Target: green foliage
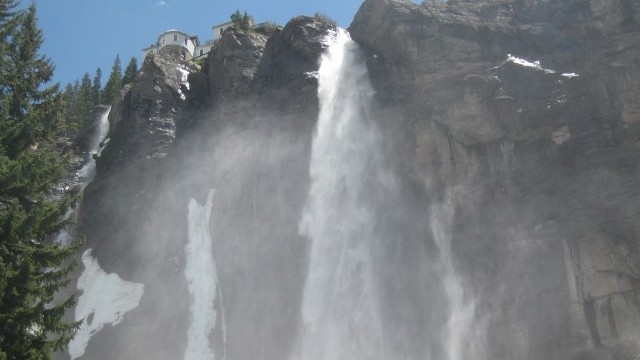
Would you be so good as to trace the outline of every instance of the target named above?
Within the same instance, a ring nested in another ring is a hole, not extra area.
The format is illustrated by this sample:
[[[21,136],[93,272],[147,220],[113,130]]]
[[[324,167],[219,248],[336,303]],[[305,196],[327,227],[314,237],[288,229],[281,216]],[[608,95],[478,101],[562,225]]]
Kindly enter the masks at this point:
[[[253,17],[249,15],[246,11],[242,14],[239,9],[234,13],[230,17],[233,24],[232,27],[237,30],[249,31],[253,29],[254,23]]]
[[[65,159],[56,149],[55,144],[62,130],[67,98],[72,95],[73,87],[67,87],[64,96],[59,90],[58,85],[46,86],[54,73],[50,60],[37,53],[43,41],[41,31],[37,28],[36,10],[34,4],[26,10],[13,12],[14,1],[0,0],[0,95],[0,359],[51,359],[51,352],[66,347],[79,323],[63,322],[64,311],[76,302],[73,296],[59,302],[55,297],[60,288],[67,284],[67,276],[75,264],[69,259],[79,245],[64,247],[50,243],[47,238],[64,224],[63,217],[71,200],[54,200],[48,195],[50,190],[64,175]]]
[[[93,82],[92,87],[92,91],[93,105],[99,105],[101,102],[101,90],[102,92],[101,82],[102,72],[100,68],[97,68],[96,71]]]
[[[86,129],[93,117],[93,108],[101,103],[103,99],[101,84],[102,70],[97,68],[92,82],[88,72],[83,75],[81,82],[76,81],[73,85],[68,83],[65,89],[63,97],[66,106],[65,121],[65,129],[64,134],[66,138],[73,139],[80,135]]]
[[[137,59],[134,57],[132,57],[129,62],[126,68],[125,69],[122,81],[123,86],[125,84],[133,83],[137,74],[138,70],[137,65]]]
[[[120,97],[120,93],[122,86],[122,79],[123,77],[121,67],[121,62],[118,54],[113,64],[111,73],[103,91],[102,96],[103,102],[106,104],[112,104],[114,100]]]
[[[75,124],[78,122],[76,112],[75,114],[75,109],[77,101],[77,96],[79,89],[79,83],[77,80],[73,85],[69,83],[66,86],[63,94],[63,98],[65,105],[65,124],[63,134],[64,137],[69,138],[75,136]]]
[[[90,118],[91,118],[92,110],[95,104],[94,101],[93,85],[90,77],[88,73],[85,73],[82,78],[78,92],[76,96],[75,112],[77,119],[77,123],[75,124],[75,130],[79,131],[83,129]]]
[[[10,156],[14,156],[43,138],[49,139],[62,124],[63,118],[57,109],[53,109],[41,103],[41,99],[50,98],[55,99],[55,106],[61,107],[62,97],[59,93],[57,85],[42,89],[40,85],[49,81],[53,73],[53,67],[50,60],[38,54],[39,47],[42,42],[42,34],[36,26],[35,9],[32,5],[28,10],[19,13],[13,18],[17,20],[10,29],[3,29],[8,35],[8,40],[5,52],[2,56],[3,60],[2,78],[3,82],[2,101],[2,117],[0,125],[0,145]]]
[[[208,60],[208,58],[207,57],[203,57],[195,60],[191,60],[194,61],[192,62],[202,67],[204,67]]]
[[[82,78],[81,82],[76,81],[74,85],[68,84],[65,88],[63,96],[66,105],[65,120],[65,136],[68,138],[76,138],[87,126],[92,117],[92,108],[99,104],[95,102],[96,94],[96,90],[95,83],[92,83],[89,73],[85,73]],[[99,94],[100,89],[97,89]]]

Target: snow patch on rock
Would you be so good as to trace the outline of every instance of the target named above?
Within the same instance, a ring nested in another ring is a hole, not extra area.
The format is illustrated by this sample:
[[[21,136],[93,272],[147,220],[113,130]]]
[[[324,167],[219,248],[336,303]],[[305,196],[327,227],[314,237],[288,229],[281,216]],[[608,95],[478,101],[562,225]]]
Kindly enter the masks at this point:
[[[126,313],[138,307],[139,303],[144,291],[144,284],[136,283],[122,280],[116,273],[107,274],[100,266],[97,260],[91,256],[91,249],[87,249],[82,256],[82,262],[84,266],[84,270],[78,280],[77,289],[82,291],[75,309],[75,321],[83,321],[74,338],[69,345],[69,354],[72,360],[82,356],[91,337],[99,331],[107,324],[115,327],[123,320]]]

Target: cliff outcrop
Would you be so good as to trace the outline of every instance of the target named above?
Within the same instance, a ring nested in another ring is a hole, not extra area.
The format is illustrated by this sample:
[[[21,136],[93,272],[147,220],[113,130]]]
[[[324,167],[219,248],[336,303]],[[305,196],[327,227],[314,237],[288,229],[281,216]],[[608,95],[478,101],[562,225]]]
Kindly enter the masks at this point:
[[[397,242],[389,246],[400,271],[380,278],[399,280],[381,286],[385,299],[401,301],[380,316],[393,317],[413,354],[424,355],[433,340],[415,339],[419,322],[442,326],[441,303],[421,304],[424,289],[407,282],[412,270],[425,268],[438,251],[425,220],[433,204],[446,203],[454,209],[451,230],[453,262],[476,305],[477,319],[474,330],[483,334],[487,359],[632,359],[640,350],[640,246],[637,220],[640,216],[640,165],[637,154],[640,149],[640,5],[631,0],[550,0],[426,1],[420,4],[397,0],[365,0],[348,30],[362,49],[376,94],[375,113],[383,155],[402,194],[384,206],[415,206],[379,220],[395,230],[386,235]],[[285,27],[262,31],[226,31],[202,67],[157,56],[147,57],[138,77],[111,109],[109,142],[98,160],[98,176],[85,193],[79,225],[103,267],[147,286],[140,307],[118,327],[97,335],[96,352],[105,358],[142,357],[182,358],[188,324],[188,294],[183,276],[189,198],[204,203],[208,192],[213,191],[213,209],[209,227],[214,243],[219,295],[217,325],[211,341],[228,359],[289,359],[300,330],[301,301],[308,264],[308,240],[297,229],[309,189],[309,157],[318,108],[318,66],[328,36],[336,31],[335,25],[318,17],[295,17]],[[432,293],[441,290],[440,280],[426,279]],[[405,299],[395,295],[399,289],[416,298]],[[131,344],[131,337],[141,333],[138,344]]]
[[[146,284],[139,311],[132,312],[118,329],[104,329],[89,344],[86,353],[97,359],[137,357],[183,358],[189,317],[189,296],[182,271],[185,261],[184,247],[188,237],[188,203],[191,198],[204,202],[209,191],[215,189],[211,226],[216,248],[220,287],[224,289],[226,327],[223,334],[219,323],[212,340],[227,358],[286,358],[296,334],[304,275],[301,265],[305,258],[305,244],[298,233],[295,219],[301,211],[307,191],[310,143],[317,110],[317,79],[318,59],[325,46],[324,37],[336,27],[322,19],[298,16],[282,28],[244,32],[230,29],[215,46],[202,68],[161,56],[148,56],[132,86],[126,88],[111,110],[109,140],[98,161],[98,177],[84,194],[79,232],[87,237],[87,245],[106,272],[117,272],[123,279]],[[263,346],[246,346],[248,337]],[[247,315],[253,318],[251,327],[245,327]],[[248,213],[251,220],[240,222]]]
[[[452,194],[457,211],[454,228],[457,264],[470,279],[486,313],[489,359],[551,358],[633,358],[638,339],[640,264],[637,221],[640,211],[638,192],[638,132],[638,58],[639,44],[637,2],[621,1],[528,2],[524,1],[448,2],[426,1],[421,5],[401,1],[369,0],[364,3],[350,27],[352,37],[366,48],[380,103],[403,109],[400,125],[411,144],[399,147],[400,158],[412,159],[403,164],[404,174],[419,181],[433,194]]]

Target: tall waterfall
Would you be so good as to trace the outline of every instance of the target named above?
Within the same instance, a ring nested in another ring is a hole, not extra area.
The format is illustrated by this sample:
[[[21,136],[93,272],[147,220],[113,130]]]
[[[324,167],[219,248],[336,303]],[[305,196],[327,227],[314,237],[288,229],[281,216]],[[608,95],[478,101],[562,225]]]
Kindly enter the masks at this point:
[[[463,285],[454,267],[448,223],[452,216],[451,207],[423,205],[405,194],[411,193],[404,184],[399,184],[386,164],[384,153],[385,144],[378,129],[372,101],[373,93],[362,54],[346,32],[339,31],[322,60],[319,72],[319,90],[320,112],[312,149],[310,172],[312,185],[298,230],[311,241],[308,271],[303,298],[300,338],[292,358],[296,360],[333,359],[412,359],[457,360],[482,358],[474,341],[474,304],[467,299]]]
[[[312,184],[306,208],[299,225],[300,231],[312,241],[308,274],[304,290],[302,312],[304,326],[299,357],[304,360],[323,359],[382,359],[384,344],[372,268],[371,245],[376,234],[371,226],[374,220],[373,204],[369,204],[362,181],[376,168],[374,163],[378,137],[375,129],[369,121],[369,103],[373,94],[365,66],[360,60],[359,49],[346,32],[339,31],[334,42],[323,57],[319,71],[319,87],[320,111],[317,129],[313,142],[310,169]]]

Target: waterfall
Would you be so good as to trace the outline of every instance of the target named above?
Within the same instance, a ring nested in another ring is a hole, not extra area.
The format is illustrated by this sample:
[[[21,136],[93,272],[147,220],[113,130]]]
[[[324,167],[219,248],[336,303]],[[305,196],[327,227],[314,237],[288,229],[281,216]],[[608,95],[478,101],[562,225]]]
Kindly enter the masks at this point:
[[[92,135],[89,145],[89,156],[84,166],[78,171],[76,175],[81,181],[81,191],[85,189],[94,178],[96,173],[96,162],[94,156],[99,154],[101,150],[101,145],[107,136],[109,129],[109,123],[108,118],[111,108],[110,106],[100,117],[97,124],[96,129]]]
[[[302,360],[325,359],[383,359],[384,345],[372,269],[371,246],[375,234],[371,225],[374,221],[373,204],[368,203],[363,181],[375,167],[375,151],[378,137],[374,127],[369,121],[369,103],[373,94],[369,81],[366,68],[360,59],[359,49],[346,32],[341,30],[335,36],[335,40],[323,57],[319,71],[319,90],[320,110],[316,133],[313,140],[310,172],[312,183],[305,210],[299,225],[300,232],[311,240],[309,266],[302,304],[303,328],[297,356]]]
[[[100,266],[97,260],[91,255],[92,249],[88,248],[82,255],[82,263],[84,268],[77,282],[77,288],[81,293],[75,308],[74,321],[83,321],[69,345],[68,350],[71,359],[76,359],[84,355],[90,339],[106,325],[116,326],[123,320],[126,313],[138,307],[139,303],[144,291],[144,285],[139,283],[125,281],[114,273],[106,273]],[[109,130],[108,116],[111,108],[108,108],[100,117],[95,131],[92,136],[89,148],[89,156],[86,163],[76,174],[82,192],[89,185],[95,176],[96,162],[94,155],[99,154],[103,142]],[[55,240],[64,244],[69,244],[71,237],[68,233],[67,229],[63,229]],[[67,216],[74,216],[71,211]]]
[[[452,206],[432,206],[430,210],[411,197],[411,190],[396,181],[384,158],[384,144],[377,128],[372,99],[373,93],[361,52],[345,31],[339,31],[323,57],[318,74],[320,111],[313,142],[310,166],[311,186],[298,231],[310,240],[308,272],[303,295],[301,330],[292,358],[296,360],[391,359],[418,359],[457,360],[481,358],[474,323],[476,317],[474,302],[468,298],[461,279],[454,266],[449,225],[453,217]],[[432,238],[433,246],[424,245]]]
[[[188,329],[187,340],[188,340],[184,355],[184,360],[214,359],[215,355],[210,343],[210,337],[215,329],[217,314],[214,306],[217,300],[222,307],[222,295],[218,287],[218,276],[213,254],[213,244],[209,228],[209,223],[213,202],[214,191],[210,190],[205,205],[200,205],[195,199],[191,198],[188,207],[188,242],[185,249],[186,257],[185,275],[190,296],[190,311],[191,321]],[[222,318],[223,346],[226,331],[224,321],[224,308],[221,307]],[[219,292],[221,299],[216,299]]]
[[[111,108],[110,106],[100,117],[91,138],[89,145],[89,154],[83,167],[75,173],[75,178],[78,185],[78,189],[81,193],[93,180],[96,173],[96,162],[94,155],[99,154],[101,150],[101,146],[107,135],[109,130],[109,123],[108,118]],[[69,229],[65,228],[60,230],[54,242],[65,245],[69,245],[72,241],[72,237],[69,233]],[[75,215],[73,208],[69,208],[65,216],[65,220]]]
[[[435,205],[432,210],[432,214],[430,223],[434,239],[440,252],[440,259],[439,264],[441,277],[446,295],[449,301],[449,306],[446,323],[441,335],[446,360],[459,360],[474,359],[479,360],[483,359],[481,321],[476,319],[475,308],[475,301],[465,289],[459,275],[454,266],[450,230],[453,213],[452,201],[449,195],[445,203]]]

